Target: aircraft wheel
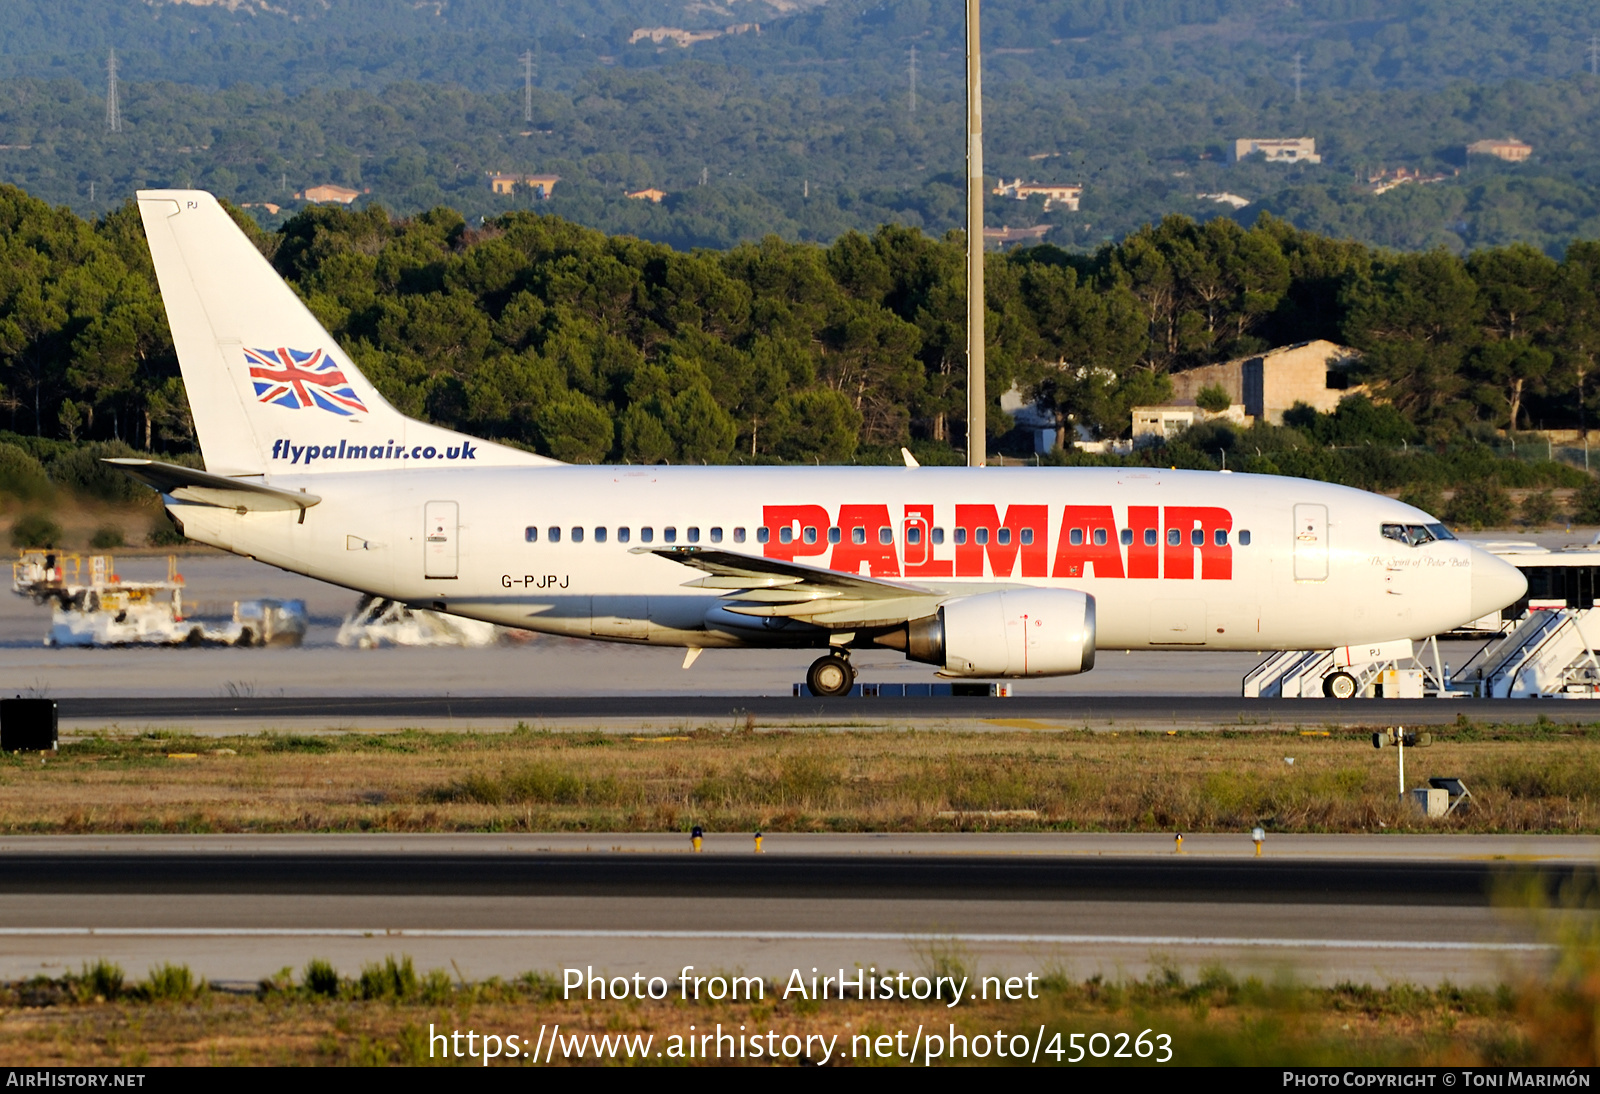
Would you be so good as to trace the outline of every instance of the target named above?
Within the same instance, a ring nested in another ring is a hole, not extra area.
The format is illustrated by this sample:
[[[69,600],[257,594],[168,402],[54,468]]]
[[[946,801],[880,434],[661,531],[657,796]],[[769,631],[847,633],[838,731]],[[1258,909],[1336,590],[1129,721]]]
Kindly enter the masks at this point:
[[[811,694],[818,697],[834,697],[848,694],[856,681],[853,667],[847,659],[836,654],[829,654],[813,663],[807,673],[807,687]]]
[[[1327,676],[1323,683],[1323,690],[1326,697],[1341,700],[1347,700],[1355,697],[1357,690],[1357,682],[1354,676],[1347,672],[1340,671]]]

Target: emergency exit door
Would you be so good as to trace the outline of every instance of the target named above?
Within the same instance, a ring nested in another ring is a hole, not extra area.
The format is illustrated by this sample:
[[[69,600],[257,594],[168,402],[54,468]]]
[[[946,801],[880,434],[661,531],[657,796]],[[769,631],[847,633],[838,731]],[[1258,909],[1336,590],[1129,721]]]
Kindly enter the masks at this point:
[[[458,575],[458,503],[451,501],[432,501],[425,504],[425,536],[424,545],[425,579],[455,579]]]
[[[1319,504],[1299,504],[1294,507],[1294,577],[1296,581],[1324,581],[1328,575],[1328,530],[1327,507]]]

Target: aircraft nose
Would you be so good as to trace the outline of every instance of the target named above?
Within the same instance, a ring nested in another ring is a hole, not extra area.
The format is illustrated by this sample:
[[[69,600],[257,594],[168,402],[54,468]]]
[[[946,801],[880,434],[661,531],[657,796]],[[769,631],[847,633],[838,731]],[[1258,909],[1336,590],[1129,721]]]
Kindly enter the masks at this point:
[[[1471,616],[1477,618],[1495,612],[1519,600],[1527,591],[1527,579],[1515,566],[1485,551],[1474,548],[1472,562],[1471,589]]]

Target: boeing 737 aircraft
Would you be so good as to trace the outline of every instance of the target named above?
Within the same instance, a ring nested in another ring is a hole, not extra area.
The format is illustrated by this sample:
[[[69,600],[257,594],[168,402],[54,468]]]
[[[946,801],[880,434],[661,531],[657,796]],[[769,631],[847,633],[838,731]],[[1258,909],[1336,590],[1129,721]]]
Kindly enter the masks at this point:
[[[137,196],[207,470],[142,460],[113,461],[157,490],[187,537],[302,574],[412,605],[551,634],[687,648],[685,668],[704,647],[782,647],[825,651],[807,674],[814,695],[847,694],[854,680],[850,650],[886,646],[952,677],[1064,676],[1091,670],[1097,649],[1319,649],[1426,638],[1517,601],[1526,583],[1515,567],[1455,539],[1433,516],[1383,496],[1313,481],[1256,475],[1141,469],[573,466],[406,418],[388,404],[208,192],[144,191]]]

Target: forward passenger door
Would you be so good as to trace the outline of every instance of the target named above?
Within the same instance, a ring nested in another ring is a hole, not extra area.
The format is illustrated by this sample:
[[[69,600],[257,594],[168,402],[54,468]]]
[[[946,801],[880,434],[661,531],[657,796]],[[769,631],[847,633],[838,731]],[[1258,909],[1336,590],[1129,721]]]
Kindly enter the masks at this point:
[[[1327,506],[1318,504],[1297,504],[1294,508],[1294,577],[1296,581],[1325,581],[1328,575],[1328,527]]]

